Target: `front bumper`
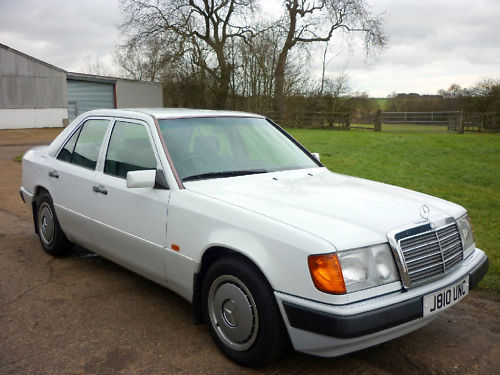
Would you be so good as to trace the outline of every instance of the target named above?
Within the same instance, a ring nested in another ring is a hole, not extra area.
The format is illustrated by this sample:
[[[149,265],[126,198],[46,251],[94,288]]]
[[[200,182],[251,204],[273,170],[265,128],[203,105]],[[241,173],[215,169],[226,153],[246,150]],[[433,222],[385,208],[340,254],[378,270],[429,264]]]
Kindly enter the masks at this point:
[[[397,297],[392,294],[354,304],[341,306],[331,306],[276,293],[279,305],[293,344],[296,350],[322,356],[336,356],[374,345],[408,333],[430,322],[435,316],[423,318],[423,296],[448,286],[469,275],[469,289],[474,288],[487,272],[489,265],[487,256],[481,250],[476,249],[471,256],[467,258],[459,269],[442,279],[422,287],[416,288],[408,292],[399,292]]]
[[[30,211],[31,211],[34,225],[35,233],[39,233],[37,232],[36,217],[35,212],[33,212],[33,202],[35,198],[35,196],[25,188],[22,185],[19,190],[19,193],[22,200]]]
[[[34,197],[34,195],[22,186],[21,186],[19,190],[19,193],[22,200],[30,209],[32,208],[32,204]]]

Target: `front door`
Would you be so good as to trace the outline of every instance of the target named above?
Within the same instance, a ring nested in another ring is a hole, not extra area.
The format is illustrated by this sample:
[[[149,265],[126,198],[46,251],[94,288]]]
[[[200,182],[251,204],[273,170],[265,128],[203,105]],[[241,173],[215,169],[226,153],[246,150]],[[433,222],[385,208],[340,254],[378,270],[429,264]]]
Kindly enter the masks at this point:
[[[126,120],[128,121],[115,121],[109,140],[107,149],[101,171],[96,173],[94,184],[96,190],[93,211],[93,217],[95,221],[95,233],[97,245],[101,252],[117,262],[148,276],[163,280],[165,279],[164,261],[166,246],[167,207],[170,191],[165,189],[147,188],[126,188],[127,171],[161,169],[147,124]]]

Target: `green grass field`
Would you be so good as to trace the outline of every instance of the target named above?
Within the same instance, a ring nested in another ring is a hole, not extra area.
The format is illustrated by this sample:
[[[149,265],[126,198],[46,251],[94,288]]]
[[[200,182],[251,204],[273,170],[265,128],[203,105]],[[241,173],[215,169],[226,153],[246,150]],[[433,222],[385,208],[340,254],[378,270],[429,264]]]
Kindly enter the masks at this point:
[[[324,165],[333,171],[383,182],[430,194],[460,204],[467,209],[472,220],[476,236],[476,244],[488,254],[490,262],[490,270],[478,287],[500,292],[500,135],[490,134],[468,134],[434,133],[378,132],[358,130],[340,131],[295,129],[286,129],[312,152],[319,152]]]

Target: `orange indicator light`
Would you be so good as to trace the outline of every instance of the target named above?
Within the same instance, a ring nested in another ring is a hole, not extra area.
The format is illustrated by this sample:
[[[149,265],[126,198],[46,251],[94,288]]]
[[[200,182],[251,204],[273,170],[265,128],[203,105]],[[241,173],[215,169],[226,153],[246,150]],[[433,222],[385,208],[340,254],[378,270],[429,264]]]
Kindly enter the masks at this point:
[[[171,246],[172,250],[176,251],[180,251],[180,247],[179,246],[175,244],[171,244]]]
[[[327,293],[336,294],[342,294],[346,293],[346,288],[340,264],[336,254],[324,254],[320,255],[312,255],[308,257],[308,262],[309,268],[313,282],[317,289]]]

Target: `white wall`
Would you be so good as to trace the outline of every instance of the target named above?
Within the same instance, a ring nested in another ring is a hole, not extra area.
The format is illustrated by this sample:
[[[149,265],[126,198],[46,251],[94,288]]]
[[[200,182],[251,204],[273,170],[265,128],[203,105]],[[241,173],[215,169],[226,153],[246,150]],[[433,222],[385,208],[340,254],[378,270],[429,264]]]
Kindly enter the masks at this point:
[[[138,108],[145,107],[154,108],[163,107],[163,91],[161,83],[136,81],[116,80],[116,94],[117,108]]]
[[[47,127],[63,127],[63,119],[68,118],[68,112],[67,108],[42,108],[40,109],[0,109],[0,129],[36,128]]]

